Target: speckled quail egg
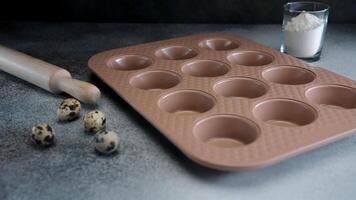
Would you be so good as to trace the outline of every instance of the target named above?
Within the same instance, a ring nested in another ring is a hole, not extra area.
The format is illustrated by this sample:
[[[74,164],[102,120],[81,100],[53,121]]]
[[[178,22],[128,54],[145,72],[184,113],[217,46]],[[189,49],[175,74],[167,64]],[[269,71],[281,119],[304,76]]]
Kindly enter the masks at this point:
[[[94,110],[84,115],[84,126],[87,131],[95,133],[96,132],[105,128],[106,124],[106,118],[104,113],[98,110]]]
[[[47,147],[53,145],[55,137],[55,133],[54,131],[48,124],[44,123],[40,123],[33,127],[32,128],[31,141],[35,144],[41,146]]]
[[[81,105],[79,101],[73,98],[70,98],[66,99],[62,102],[57,110],[57,115],[60,121],[71,121],[79,117],[81,109]]]
[[[99,152],[105,154],[110,154],[116,151],[119,147],[120,138],[119,137],[115,132],[111,131],[108,131],[102,130],[98,132],[97,132],[95,136],[95,149]]]

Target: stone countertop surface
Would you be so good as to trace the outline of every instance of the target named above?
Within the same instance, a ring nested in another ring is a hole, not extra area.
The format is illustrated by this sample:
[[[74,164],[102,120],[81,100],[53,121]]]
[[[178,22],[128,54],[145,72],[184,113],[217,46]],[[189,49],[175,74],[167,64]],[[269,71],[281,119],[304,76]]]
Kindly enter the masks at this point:
[[[0,23],[0,44],[13,48],[62,67],[70,71],[75,78],[92,82],[100,88],[103,97],[96,107],[106,113],[108,121],[108,129],[118,132],[122,140],[120,153],[110,156],[99,156],[95,153],[93,136],[84,133],[82,119],[67,123],[57,123],[56,110],[61,101],[68,96],[64,95],[55,95],[0,71],[0,200],[18,199],[57,200],[72,199],[81,200],[102,199],[153,199],[284,199],[353,199],[356,195],[356,137],[352,136],[345,139],[295,157],[270,167],[254,171],[229,173],[212,170],[194,163],[187,158],[151,125],[91,72],[86,65],[90,56],[102,51],[141,43],[205,32],[219,31],[241,35],[271,47],[278,49],[281,41],[281,25],[258,25],[172,24],[139,24],[41,23]],[[356,25],[329,25],[321,60],[315,64],[356,80]],[[42,150],[31,145],[29,138],[32,126],[40,122],[48,122],[56,131],[57,141],[55,146]],[[84,105],[82,113],[88,112],[93,106]]]

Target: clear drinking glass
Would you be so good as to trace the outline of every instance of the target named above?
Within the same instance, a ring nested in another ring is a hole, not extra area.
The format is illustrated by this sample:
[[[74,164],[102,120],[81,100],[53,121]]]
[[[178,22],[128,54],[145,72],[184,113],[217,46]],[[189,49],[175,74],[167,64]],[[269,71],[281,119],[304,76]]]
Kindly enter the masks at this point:
[[[304,60],[313,62],[319,60],[321,53],[323,45],[328,19],[329,11],[329,7],[327,4],[316,2],[289,2],[284,5],[284,14],[282,30],[283,32],[283,39],[280,51],[299,58]]]

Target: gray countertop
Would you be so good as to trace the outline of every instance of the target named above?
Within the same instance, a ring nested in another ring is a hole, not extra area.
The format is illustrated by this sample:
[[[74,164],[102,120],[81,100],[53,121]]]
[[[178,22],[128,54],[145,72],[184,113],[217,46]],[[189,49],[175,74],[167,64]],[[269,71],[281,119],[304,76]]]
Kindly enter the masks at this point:
[[[68,123],[57,123],[56,110],[59,104],[67,95],[54,95],[0,71],[0,199],[56,199],[60,200],[69,199],[85,200],[96,199],[263,199],[353,199],[356,195],[356,137],[352,136],[343,140],[293,158],[276,165],[256,171],[231,173],[220,172],[199,166],[188,159],[125,102],[89,71],[86,60],[96,53],[106,50],[136,44],[204,32],[219,31],[238,34],[274,48],[279,48],[281,35],[279,25],[229,25],[197,24],[191,25],[177,24],[97,24],[59,23],[55,24],[39,23],[0,23],[0,43],[68,69],[74,77],[94,83],[101,89],[103,97],[98,106],[108,117],[108,129],[117,131],[122,139],[120,152],[112,156],[98,156],[94,151],[93,136],[84,133],[81,119]],[[329,25],[326,41],[321,61],[316,64],[356,80],[356,25]],[[54,147],[43,150],[33,147],[29,141],[30,128],[38,122],[48,122],[57,132],[57,142]],[[83,114],[94,107],[84,105]]]

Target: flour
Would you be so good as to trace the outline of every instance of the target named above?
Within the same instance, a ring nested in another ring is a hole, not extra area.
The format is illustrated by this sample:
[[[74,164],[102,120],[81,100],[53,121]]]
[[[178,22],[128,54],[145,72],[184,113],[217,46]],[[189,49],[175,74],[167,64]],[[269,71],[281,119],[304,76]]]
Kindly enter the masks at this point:
[[[286,24],[284,32],[284,39],[285,51],[289,54],[297,57],[304,58],[311,57],[320,51],[322,44],[323,34],[325,26],[325,21],[307,12],[303,11],[302,13],[297,16],[293,18]]]

